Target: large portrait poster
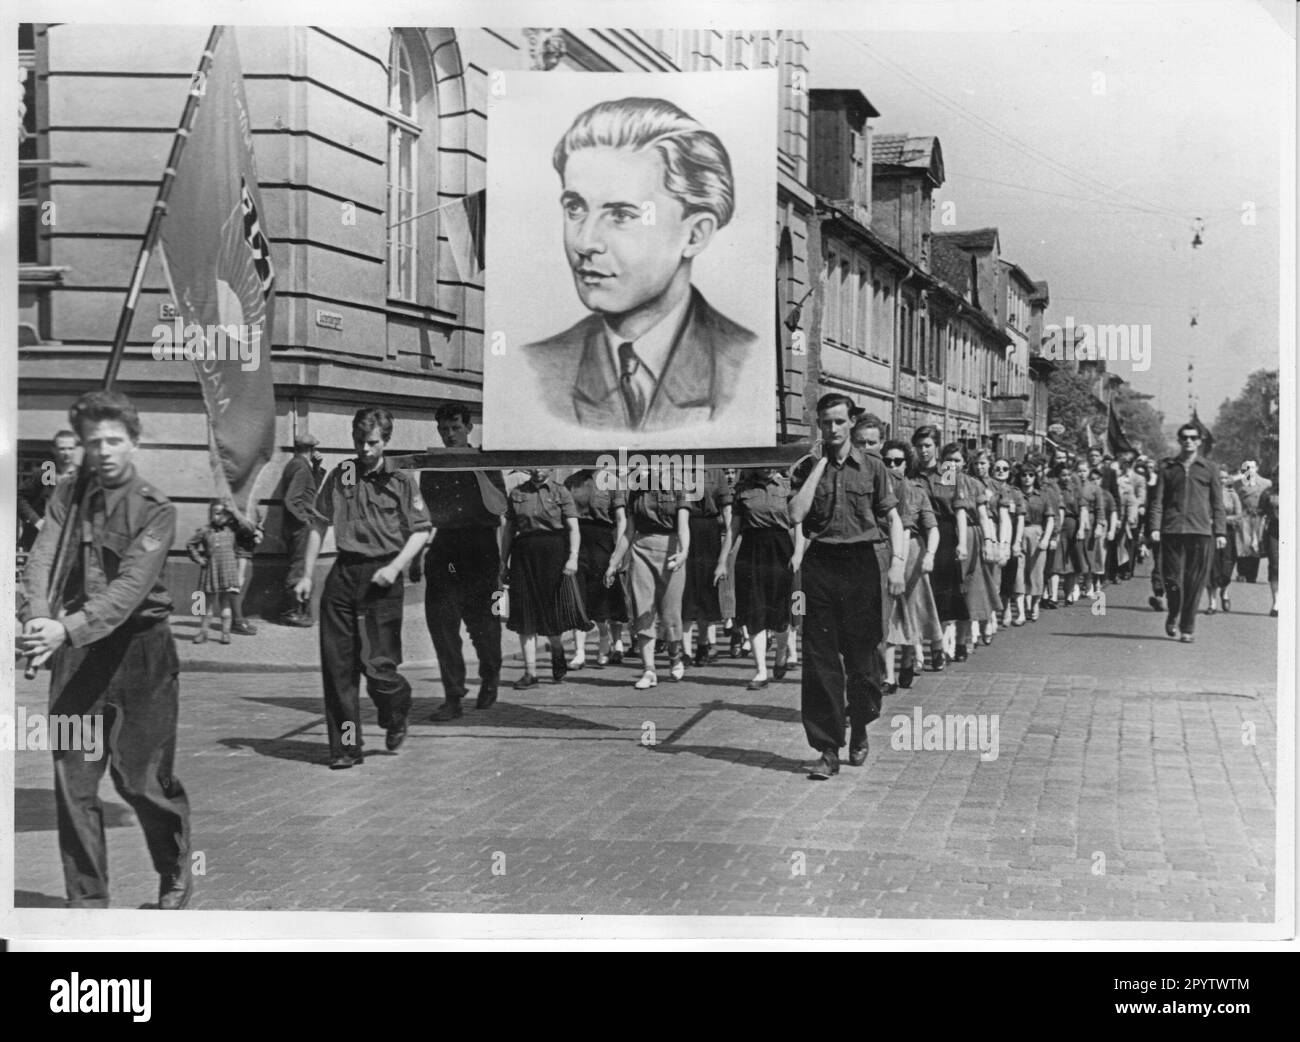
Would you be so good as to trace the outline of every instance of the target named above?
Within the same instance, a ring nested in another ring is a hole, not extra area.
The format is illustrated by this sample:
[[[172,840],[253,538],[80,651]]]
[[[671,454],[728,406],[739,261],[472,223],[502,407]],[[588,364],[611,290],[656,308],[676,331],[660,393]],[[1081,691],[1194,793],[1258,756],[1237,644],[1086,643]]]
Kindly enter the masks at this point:
[[[495,73],[489,106],[483,445],[485,449],[675,449],[773,445],[776,425],[774,335],[777,72],[762,71],[698,73],[607,73],[517,72]]]

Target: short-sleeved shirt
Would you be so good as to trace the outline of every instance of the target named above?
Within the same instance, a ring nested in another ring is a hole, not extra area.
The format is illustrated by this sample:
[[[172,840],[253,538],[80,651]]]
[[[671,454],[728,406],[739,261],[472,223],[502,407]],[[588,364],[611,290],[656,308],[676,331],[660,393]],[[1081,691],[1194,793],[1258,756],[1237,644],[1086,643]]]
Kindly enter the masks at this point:
[[[1004,482],[993,479],[998,487],[1001,499],[1006,506],[1012,520],[1025,514],[1025,502],[1023,493],[1010,482]]]
[[[506,508],[506,488],[502,473],[494,470],[471,470],[467,471],[422,471],[419,478],[419,488],[434,527],[440,530],[497,527]]]
[[[614,483],[601,478],[590,471],[581,471],[567,479],[564,484],[573,497],[579,520],[615,527],[616,523],[615,513],[617,509],[626,507],[626,494],[619,488],[603,488],[601,484]]]
[[[1035,488],[1029,492],[1021,494],[1024,505],[1025,525],[1043,527],[1049,517],[1055,519],[1055,511],[1047,491]]]
[[[937,520],[941,523],[955,524],[958,513],[969,513],[973,508],[972,489],[968,480],[959,473],[955,473],[951,483],[945,484],[942,479],[942,473],[938,467],[928,471],[917,480],[921,488],[928,492],[932,508]]]
[[[789,479],[783,473],[777,473],[765,482],[756,479],[744,483],[736,490],[733,505],[735,516],[739,518],[742,530],[769,528],[788,529],[791,525],[788,508],[789,494]]]
[[[511,490],[508,496],[507,516],[515,537],[542,532],[564,530],[567,519],[576,519],[578,514],[572,493],[563,485],[551,479],[535,485],[531,479]]]
[[[919,478],[896,477],[890,474],[895,483],[899,501],[898,510],[905,531],[916,533],[925,532],[937,526],[937,521],[926,486]]]
[[[638,533],[671,533],[676,531],[677,510],[691,506],[683,489],[648,489],[629,491],[627,501],[628,516],[633,522]]]
[[[367,557],[391,556],[399,552],[413,533],[431,531],[432,523],[414,475],[396,468],[386,456],[375,469],[367,473],[358,459],[348,459],[330,471],[317,495],[314,508],[315,521],[334,526],[336,543],[340,552]]]
[[[1080,516],[1084,507],[1088,509],[1091,523],[1094,525],[1105,517],[1105,492],[1097,482],[1090,480],[1081,482],[1078,491],[1078,503]]]
[[[831,459],[820,476],[810,509],[803,522],[803,532],[810,539],[825,544],[837,545],[878,542],[888,538],[888,532],[882,532],[876,514],[887,515],[889,510],[897,507],[898,501],[883,463],[878,456],[867,455],[854,446],[842,462]],[[791,480],[791,497],[795,495],[810,476],[818,461],[808,458],[799,463]]]
[[[733,504],[734,492],[721,470],[707,469],[703,473],[699,497],[690,501],[688,505],[692,519],[707,519],[720,517],[723,508]]]

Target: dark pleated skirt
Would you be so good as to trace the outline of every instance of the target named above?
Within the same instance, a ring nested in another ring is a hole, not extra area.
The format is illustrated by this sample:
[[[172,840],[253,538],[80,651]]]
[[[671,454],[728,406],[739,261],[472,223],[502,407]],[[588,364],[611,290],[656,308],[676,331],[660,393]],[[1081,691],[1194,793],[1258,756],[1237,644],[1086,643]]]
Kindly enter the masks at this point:
[[[723,618],[718,589],[713,580],[722,544],[722,533],[718,518],[693,518],[689,521],[691,542],[686,564],[685,585],[682,600],[682,618],[684,622],[710,623]]]
[[[583,603],[587,617],[594,622],[627,622],[626,600],[620,579],[616,576],[612,586],[605,587],[604,579],[614,548],[614,528],[600,521],[579,520],[581,540],[578,563],[577,584],[583,595]]]
[[[760,630],[778,631],[787,629],[790,623],[793,588],[793,574],[789,566],[793,553],[793,540],[785,528],[751,528],[743,531],[735,565],[736,619],[747,627],[751,634]]]
[[[957,528],[955,518],[939,518],[940,540],[930,581],[932,592],[940,618],[945,621],[963,621],[970,618],[962,591],[963,579],[962,563],[957,560]]]
[[[1052,551],[1048,570],[1050,574],[1066,575],[1077,570],[1075,566],[1074,556],[1075,552],[1075,537],[1077,533],[1078,518],[1065,516],[1061,530],[1058,536],[1056,549]]]
[[[511,586],[509,596],[508,629],[516,633],[553,635],[575,629],[586,631],[590,627],[575,578],[564,574],[564,565],[568,555],[567,531],[548,531],[521,536],[513,545],[510,563]]]

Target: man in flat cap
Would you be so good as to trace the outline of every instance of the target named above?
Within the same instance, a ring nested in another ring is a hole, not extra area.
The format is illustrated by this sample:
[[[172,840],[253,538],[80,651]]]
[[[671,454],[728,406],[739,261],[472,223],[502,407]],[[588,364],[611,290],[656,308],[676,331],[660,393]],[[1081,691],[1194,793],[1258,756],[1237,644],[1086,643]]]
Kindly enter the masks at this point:
[[[282,530],[289,566],[284,586],[290,607],[279,619],[285,625],[307,627],[314,625],[310,601],[300,605],[293,590],[297,583],[303,577],[308,538],[311,528],[310,519],[323,472],[318,472],[312,463],[319,439],[308,433],[301,433],[295,437],[293,456],[285,467],[283,478],[283,501],[284,509]]]

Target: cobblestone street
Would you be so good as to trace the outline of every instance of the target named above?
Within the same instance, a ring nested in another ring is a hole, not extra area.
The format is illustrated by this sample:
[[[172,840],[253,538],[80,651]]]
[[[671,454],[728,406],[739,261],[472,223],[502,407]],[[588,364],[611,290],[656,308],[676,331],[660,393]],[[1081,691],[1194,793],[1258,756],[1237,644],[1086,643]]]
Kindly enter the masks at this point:
[[[1269,618],[1266,584],[1233,586],[1234,613],[1203,619],[1193,647],[1166,640],[1143,578],[1109,589],[1104,616],[1082,604],[1011,631],[939,677],[928,672],[887,700],[884,716],[871,727],[871,758],[826,782],[810,782],[797,768],[809,756],[799,721],[799,671],[761,692],[747,692],[750,664],[730,659],[638,693],[628,666],[577,672],[560,684],[516,694],[517,659],[508,662],[500,704],[447,725],[427,721],[442,695],[428,665],[407,669],[417,694],[410,735],[398,754],[388,754],[367,699],[366,763],[349,771],[328,771],[317,672],[184,672],[177,772],[193,801],[194,850],[204,856],[194,909],[822,916],[962,919],[1265,922],[1273,919],[1276,740],[1276,621]],[[62,905],[49,753],[17,753],[15,901],[19,907]],[[891,747],[891,719],[916,713],[996,716],[998,755]],[[104,779],[115,907],[136,908],[155,900],[157,884],[134,816]],[[43,710],[46,673],[37,682],[18,681],[18,704]],[[290,639],[269,624],[244,647]]]

